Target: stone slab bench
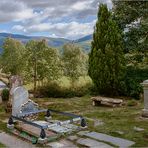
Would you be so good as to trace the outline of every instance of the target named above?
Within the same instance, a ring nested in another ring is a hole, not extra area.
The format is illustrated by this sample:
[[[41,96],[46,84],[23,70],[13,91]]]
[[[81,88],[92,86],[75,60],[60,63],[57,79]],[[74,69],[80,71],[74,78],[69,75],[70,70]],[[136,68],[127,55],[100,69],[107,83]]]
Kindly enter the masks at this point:
[[[122,106],[123,104],[123,100],[119,99],[110,98],[98,96],[97,97],[93,97],[91,98],[92,102],[92,105],[95,106],[103,105],[108,106],[114,107],[118,106]]]

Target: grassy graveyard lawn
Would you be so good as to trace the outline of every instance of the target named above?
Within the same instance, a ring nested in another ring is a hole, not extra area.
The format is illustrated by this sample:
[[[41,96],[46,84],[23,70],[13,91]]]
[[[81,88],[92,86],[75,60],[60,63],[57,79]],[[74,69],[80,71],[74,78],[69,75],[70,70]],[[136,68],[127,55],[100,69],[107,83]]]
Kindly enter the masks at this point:
[[[59,98],[42,98],[34,99],[34,101],[38,103],[41,108],[48,108],[57,110],[62,111],[71,112],[76,114],[85,116],[87,118],[88,126],[88,130],[90,130],[108,134],[114,136],[123,138],[131,140],[136,142],[137,143],[133,146],[146,147],[148,146],[148,128],[147,123],[148,125],[148,120],[144,120],[140,118],[141,111],[143,107],[143,103],[140,102],[142,101],[137,101],[137,103],[132,103],[128,101],[125,100],[125,105],[122,107],[113,108],[109,107],[105,107],[101,106],[102,107],[96,107],[92,106],[91,97],[89,96],[84,96],[86,97],[76,98],[65,99]],[[9,117],[9,114],[6,114],[3,106],[0,106],[0,119],[1,117],[0,124],[0,130],[6,131],[6,123],[4,123],[5,119]],[[99,125],[94,127],[94,120],[101,120],[105,123],[103,125]],[[142,128],[145,130],[143,131],[138,131],[134,130],[134,127]],[[57,117],[57,118],[62,119],[64,119],[64,117],[58,116]],[[135,104],[135,107],[130,105]]]
[[[0,147],[4,147],[6,146],[0,143]]]

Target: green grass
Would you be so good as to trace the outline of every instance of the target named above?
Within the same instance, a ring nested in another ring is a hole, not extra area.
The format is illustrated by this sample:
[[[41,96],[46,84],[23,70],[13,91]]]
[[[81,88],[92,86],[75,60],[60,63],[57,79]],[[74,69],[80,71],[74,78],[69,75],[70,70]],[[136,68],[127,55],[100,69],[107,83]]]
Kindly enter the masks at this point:
[[[129,106],[127,100],[125,100],[126,104],[122,107],[113,108],[109,107],[105,107],[101,106],[102,107],[96,107],[92,106],[91,97],[92,96],[87,96],[79,98],[79,97],[63,99],[64,98],[42,98],[34,99],[34,101],[38,103],[41,108],[47,108],[74,113],[78,115],[82,115],[89,118],[98,119],[102,120],[105,124],[100,126],[95,127],[93,126],[94,122],[90,120],[86,121],[88,122],[88,130],[93,131],[95,131],[108,134],[114,136],[123,138],[131,140],[136,142],[137,143],[133,146],[136,147],[148,147],[148,120],[144,120],[140,118],[143,105],[144,104],[139,101],[137,101],[137,105],[135,106]],[[9,114],[6,114],[4,110],[4,106],[0,106],[0,120],[1,118],[0,125],[0,130],[2,130],[6,131],[6,124],[1,121],[4,120],[9,117]],[[136,132],[134,129],[135,125],[137,127],[144,128],[145,130],[141,132]],[[53,115],[58,119],[62,120],[66,119],[65,117],[61,116]],[[121,131],[125,134],[121,135],[115,132],[117,131]],[[43,114],[42,117],[44,116]]]
[[[6,146],[0,143],[0,148],[5,148]]]
[[[144,120],[140,118],[143,105],[141,102],[137,102],[137,106],[128,106],[128,102],[126,101],[127,102],[125,106],[121,107],[114,108],[106,107],[96,107],[92,106],[92,103],[90,99],[90,96],[84,96],[86,97],[76,98],[63,99],[61,98],[53,98],[35,99],[36,102],[40,104],[40,106],[57,110],[70,112],[90,118],[104,120],[102,121],[106,124],[100,126],[94,127],[92,121],[88,121],[88,126],[89,130],[97,131],[98,132],[105,133],[110,135],[127,139],[131,140],[136,142],[135,147],[148,147],[148,128],[147,123],[148,125],[148,120]],[[141,132],[136,132],[134,129],[135,125],[137,127],[144,128],[145,130]],[[122,135],[119,134],[115,131],[121,131],[125,133]],[[59,119],[64,119],[66,118],[55,116]],[[48,103],[46,106],[45,102],[50,102],[49,106]]]

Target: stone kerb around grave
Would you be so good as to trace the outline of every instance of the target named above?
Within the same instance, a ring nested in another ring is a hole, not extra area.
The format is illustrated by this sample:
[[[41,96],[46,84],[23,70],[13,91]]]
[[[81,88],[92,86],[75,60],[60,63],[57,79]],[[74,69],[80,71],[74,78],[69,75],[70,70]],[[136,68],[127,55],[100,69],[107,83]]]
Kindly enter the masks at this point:
[[[12,95],[12,115],[17,116],[20,112],[22,104],[26,103],[29,99],[29,95],[27,90],[22,86],[18,86],[20,87],[17,87],[13,90]]]

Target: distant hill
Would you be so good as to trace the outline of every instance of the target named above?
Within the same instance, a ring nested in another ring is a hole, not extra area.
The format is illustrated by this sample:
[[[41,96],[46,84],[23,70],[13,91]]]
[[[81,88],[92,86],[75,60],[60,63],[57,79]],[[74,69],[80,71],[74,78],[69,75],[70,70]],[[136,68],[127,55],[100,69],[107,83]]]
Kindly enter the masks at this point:
[[[60,48],[65,44],[73,41],[66,39],[62,38],[61,38],[43,37],[45,36],[28,36],[16,34],[6,33],[0,33],[0,51],[1,53],[3,49],[2,48],[3,43],[4,41],[7,37],[11,37],[20,41],[24,43],[26,43],[30,40],[35,40],[46,39],[46,42],[47,40],[49,46],[53,47]],[[87,35],[89,36],[86,36],[77,40],[74,41],[74,42],[78,44],[87,51],[91,50],[90,49],[90,43],[92,39],[92,35]]]
[[[92,40],[93,36],[92,34],[90,35],[88,35],[77,40],[74,41],[77,43],[82,42],[86,42],[87,40],[87,42]]]
[[[88,52],[90,51],[91,47],[91,42],[93,37],[92,33],[91,35],[88,35],[77,40],[75,40],[75,44],[76,42],[78,44]]]

